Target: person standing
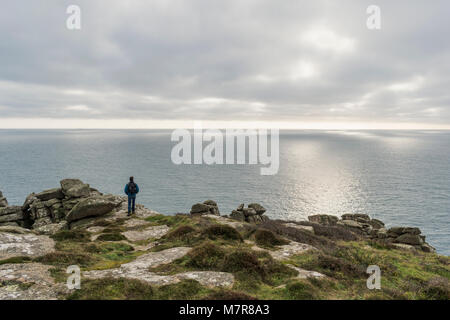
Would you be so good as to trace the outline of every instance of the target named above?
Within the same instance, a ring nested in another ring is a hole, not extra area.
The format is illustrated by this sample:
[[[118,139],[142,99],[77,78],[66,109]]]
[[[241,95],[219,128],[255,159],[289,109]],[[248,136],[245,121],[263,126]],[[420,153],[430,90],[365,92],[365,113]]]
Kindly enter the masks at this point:
[[[128,216],[135,213],[135,204],[136,196],[139,192],[139,188],[137,184],[134,182],[134,178],[133,176],[129,178],[129,183],[127,183],[124,190],[125,194],[127,194],[128,198]]]

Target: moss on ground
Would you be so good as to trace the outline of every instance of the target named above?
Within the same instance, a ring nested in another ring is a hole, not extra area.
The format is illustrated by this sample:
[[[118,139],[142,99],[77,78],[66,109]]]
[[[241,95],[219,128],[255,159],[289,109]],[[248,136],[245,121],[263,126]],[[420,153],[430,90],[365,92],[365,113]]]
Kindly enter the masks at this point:
[[[261,247],[265,247],[272,248],[276,246],[282,245],[286,245],[290,242],[276,235],[272,232],[268,230],[262,229],[258,229],[254,234],[256,244]]]
[[[99,241],[118,241],[127,240],[125,236],[117,232],[115,233],[104,233],[98,236],[97,239]]]
[[[23,263],[30,262],[32,259],[30,257],[24,256],[18,256],[16,257],[12,257],[7,259],[1,260],[0,261],[0,265],[7,264]]]

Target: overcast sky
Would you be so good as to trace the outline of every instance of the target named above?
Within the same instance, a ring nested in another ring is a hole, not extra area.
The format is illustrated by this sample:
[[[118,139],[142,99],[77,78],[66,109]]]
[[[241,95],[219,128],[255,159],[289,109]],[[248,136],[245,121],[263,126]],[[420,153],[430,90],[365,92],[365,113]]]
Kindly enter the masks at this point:
[[[197,120],[234,124],[261,123],[303,127],[330,126],[450,128],[450,3],[446,1],[392,1],[370,0],[327,1],[273,0],[134,0],[82,1],[78,0],[14,1],[0,0],[2,4],[0,12],[0,127],[142,127],[175,126]],[[81,30],[66,29],[67,7],[73,3],[81,8]],[[366,9],[371,3],[381,7],[381,30],[368,30]]]

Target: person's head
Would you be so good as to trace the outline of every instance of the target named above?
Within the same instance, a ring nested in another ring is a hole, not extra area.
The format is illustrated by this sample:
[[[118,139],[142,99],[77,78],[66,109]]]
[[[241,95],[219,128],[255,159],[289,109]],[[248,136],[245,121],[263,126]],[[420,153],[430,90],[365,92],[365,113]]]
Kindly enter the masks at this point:
[[[130,182],[134,182],[134,177],[132,176],[129,178]]]

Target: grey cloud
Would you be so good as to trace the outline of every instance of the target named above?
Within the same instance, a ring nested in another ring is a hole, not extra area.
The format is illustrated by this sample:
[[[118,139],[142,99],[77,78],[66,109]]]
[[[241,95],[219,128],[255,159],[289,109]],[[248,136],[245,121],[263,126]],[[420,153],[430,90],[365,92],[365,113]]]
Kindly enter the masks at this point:
[[[112,119],[126,117],[143,119],[304,120],[309,118],[449,123],[450,45],[447,39],[450,23],[446,16],[450,6],[446,1],[396,1],[378,0],[382,15],[382,31],[369,31],[366,27],[366,8],[374,1],[268,1],[169,0],[147,1],[55,1],[41,2],[4,2],[0,17],[0,118],[15,117],[31,117]],[[82,31],[69,31],[65,28],[66,6],[77,3],[82,9]],[[418,77],[424,80],[411,90],[393,90],[396,84],[405,84]],[[305,40],[308,31],[313,35]]]

